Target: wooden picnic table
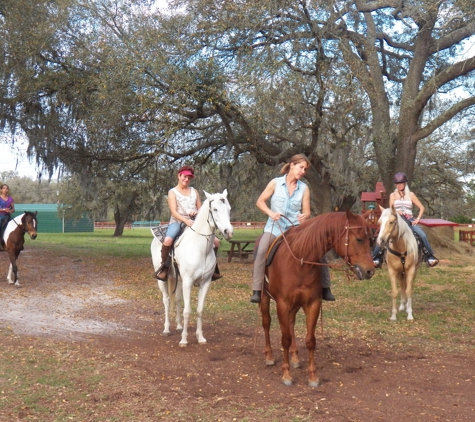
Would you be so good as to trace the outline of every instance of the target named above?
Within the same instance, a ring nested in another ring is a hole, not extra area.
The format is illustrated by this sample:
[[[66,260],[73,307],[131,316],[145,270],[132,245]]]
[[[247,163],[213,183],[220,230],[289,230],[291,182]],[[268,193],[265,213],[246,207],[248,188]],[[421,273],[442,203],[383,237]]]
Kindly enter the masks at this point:
[[[245,262],[245,260],[250,254],[252,255],[254,251],[252,246],[249,249],[249,245],[253,245],[255,242],[255,240],[246,239],[244,240],[230,240],[229,242],[231,246],[229,251],[227,251],[228,257],[228,262],[232,261],[233,257],[239,257],[241,262]]]

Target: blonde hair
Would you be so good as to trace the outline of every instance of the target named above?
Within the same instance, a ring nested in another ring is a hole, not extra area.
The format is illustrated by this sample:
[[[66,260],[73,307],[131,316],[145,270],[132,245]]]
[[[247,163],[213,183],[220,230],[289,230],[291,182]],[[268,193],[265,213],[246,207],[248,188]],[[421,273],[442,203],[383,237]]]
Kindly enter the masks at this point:
[[[407,182],[405,182],[404,195],[404,197],[409,196],[411,191],[410,190]],[[398,191],[397,187],[394,191],[396,194]]]
[[[303,161],[305,161],[308,167],[312,166],[311,165],[310,160],[303,154],[296,154],[290,158],[289,162],[284,165],[280,170],[280,174],[285,174],[289,173],[291,165],[292,164],[297,164]]]

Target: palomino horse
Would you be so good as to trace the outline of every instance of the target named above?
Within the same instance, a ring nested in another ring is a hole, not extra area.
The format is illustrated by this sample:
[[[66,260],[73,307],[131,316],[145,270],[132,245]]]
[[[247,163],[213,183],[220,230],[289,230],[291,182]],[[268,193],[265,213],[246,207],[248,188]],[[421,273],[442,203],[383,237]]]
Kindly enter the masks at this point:
[[[385,209],[381,207],[382,214],[379,220],[380,229],[377,241],[378,245],[382,247],[386,247],[385,257],[388,267],[389,276],[391,281],[392,293],[392,312],[390,320],[394,322],[397,318],[397,306],[398,286],[400,286],[401,292],[400,306],[398,310],[407,312],[407,320],[413,320],[412,307],[412,301],[413,285],[416,275],[417,268],[422,263],[422,254],[420,254],[418,244],[411,228],[403,218],[392,208]]]
[[[270,343],[270,298],[275,299],[278,318],[281,330],[283,353],[282,369],[283,373],[282,382],[289,387],[293,382],[290,373],[290,365],[296,369],[300,364],[294,330],[296,315],[300,308],[304,309],[307,331],[305,340],[309,358],[308,369],[308,380],[310,388],[320,385],[317,376],[314,355],[316,345],[315,330],[321,307],[322,288],[320,263],[325,253],[332,249],[343,258],[359,279],[370,279],[375,272],[370,247],[370,229],[364,217],[347,211],[323,214],[308,220],[298,226],[292,227],[283,234],[284,240],[278,248],[272,261],[266,268],[266,276],[268,284],[262,297],[260,306],[265,337],[265,356],[267,365],[275,365],[275,360]]]
[[[37,220],[36,218],[37,212],[31,212],[27,211],[11,220],[7,225],[2,240],[1,238],[2,245],[7,252],[10,260],[9,271],[7,277],[8,284],[15,284],[15,286],[20,287],[18,280],[18,270],[16,262],[20,253],[23,248],[25,235],[27,232],[32,240],[36,239],[37,235]]]
[[[192,226],[186,228],[181,236],[175,241],[173,265],[171,265],[167,282],[158,280],[159,287],[162,292],[165,309],[165,335],[169,334],[169,318],[168,314],[171,288],[166,287],[168,283],[178,283],[177,292],[182,288],[184,303],[182,336],[179,345],[183,347],[187,346],[188,324],[191,311],[191,291],[193,286],[198,286],[197,317],[196,335],[199,344],[205,344],[206,340],[203,335],[202,328],[202,315],[206,296],[211,283],[211,277],[214,271],[216,263],[216,256],[214,252],[214,239],[216,230],[220,231],[226,240],[232,239],[233,229],[230,219],[230,205],[227,199],[227,189],[223,192],[211,195],[204,191],[206,198],[199,211]],[[161,266],[161,243],[154,237],[151,247],[152,258],[155,271]],[[177,301],[177,329],[181,328],[179,313],[179,301]]]

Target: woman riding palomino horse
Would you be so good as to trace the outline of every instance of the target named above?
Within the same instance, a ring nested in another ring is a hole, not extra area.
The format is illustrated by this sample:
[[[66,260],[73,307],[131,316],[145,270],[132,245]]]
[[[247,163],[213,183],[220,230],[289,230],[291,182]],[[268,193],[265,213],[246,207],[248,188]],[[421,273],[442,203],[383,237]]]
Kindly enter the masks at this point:
[[[256,202],[256,206],[269,217],[259,242],[254,262],[252,287],[253,294],[250,300],[253,303],[260,303],[265,273],[266,256],[270,245],[272,245],[275,239],[292,226],[301,224],[310,217],[310,192],[307,186],[300,180],[310,165],[309,159],[303,153],[292,156],[289,162],[283,166],[280,172],[283,176],[271,180]],[[322,299],[328,301],[334,301],[335,297],[331,294],[330,283],[330,275],[328,266],[324,265],[321,270],[323,283]],[[267,203],[270,199],[270,209]]]
[[[3,239],[3,234],[5,230],[7,225],[11,218],[11,214],[15,211],[13,198],[9,196],[9,187],[7,184],[3,184],[0,189],[0,239]],[[0,241],[0,250],[3,250],[3,246]]]
[[[156,273],[157,280],[167,281],[168,274],[168,270],[171,264],[170,253],[173,243],[181,230],[181,225],[184,224],[190,228],[193,224],[193,219],[197,214],[202,204],[199,196],[196,190],[189,185],[194,176],[194,168],[186,164],[178,170],[178,185],[168,191],[168,204],[171,214],[170,222],[163,242],[161,251],[162,265]],[[216,280],[222,277],[219,272],[218,264],[216,263],[215,271],[211,280]],[[215,255],[221,242],[215,237],[214,239]]]
[[[410,224],[413,232],[420,238],[423,244],[423,248],[424,259],[429,267],[433,267],[437,265],[439,261],[435,256],[425,233],[418,224],[425,210],[425,208],[415,194],[409,190],[407,175],[401,171],[395,174],[393,181],[396,187],[395,191],[390,194],[389,201],[389,208],[394,208],[398,214],[404,217]],[[384,250],[377,244],[373,252],[373,261],[376,268],[381,268],[383,261]],[[418,217],[414,219],[412,209],[414,203],[419,210]]]

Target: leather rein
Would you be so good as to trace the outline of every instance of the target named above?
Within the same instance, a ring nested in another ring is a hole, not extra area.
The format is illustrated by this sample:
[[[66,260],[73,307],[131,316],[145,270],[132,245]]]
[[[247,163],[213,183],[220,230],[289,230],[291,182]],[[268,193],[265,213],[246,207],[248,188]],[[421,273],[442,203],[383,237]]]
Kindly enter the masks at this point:
[[[404,276],[405,272],[405,266],[406,258],[408,255],[407,249],[405,252],[399,252],[392,249],[390,247],[388,241],[387,249],[390,253],[400,258],[402,266],[402,273]],[[392,238],[393,232],[395,228],[399,225],[399,220],[398,222],[397,214],[393,214],[396,218],[396,222],[394,226],[393,226],[389,235],[389,238]]]
[[[364,226],[357,226],[351,227],[347,218],[343,231],[341,233],[333,243],[331,248],[328,250],[331,250],[336,243],[345,235],[345,255],[344,260],[347,265],[354,273],[353,269],[354,267],[350,264],[348,254],[349,238],[349,234],[350,230],[360,229]],[[325,266],[331,266],[331,264],[312,261],[307,261],[302,258],[296,257],[291,248],[285,236],[285,232],[282,232],[282,237],[291,255],[295,260],[299,261],[301,265],[308,264],[306,265]],[[348,268],[339,271],[345,271],[347,275],[348,279],[350,279],[352,274],[348,273]],[[340,270],[336,268],[332,269]],[[286,218],[288,217],[282,216]]]

